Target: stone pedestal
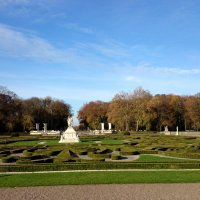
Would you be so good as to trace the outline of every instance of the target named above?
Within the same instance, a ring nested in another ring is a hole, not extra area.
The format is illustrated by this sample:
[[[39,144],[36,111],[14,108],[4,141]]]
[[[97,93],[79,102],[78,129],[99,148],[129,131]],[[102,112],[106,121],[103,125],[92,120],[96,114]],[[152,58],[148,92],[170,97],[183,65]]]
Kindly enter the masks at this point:
[[[59,143],[76,143],[80,141],[78,136],[76,132],[73,128],[74,127],[68,127],[67,129],[61,136]]]

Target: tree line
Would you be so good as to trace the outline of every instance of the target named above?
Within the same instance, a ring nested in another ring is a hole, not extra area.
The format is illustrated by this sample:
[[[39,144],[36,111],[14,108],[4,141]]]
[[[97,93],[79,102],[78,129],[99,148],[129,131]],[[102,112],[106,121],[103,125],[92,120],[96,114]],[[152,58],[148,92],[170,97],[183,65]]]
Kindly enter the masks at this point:
[[[55,130],[61,130],[66,128],[67,124],[67,118],[72,115],[71,106],[68,104],[61,100],[54,99],[50,97],[43,98],[33,97],[25,100],[18,97],[14,92],[9,90],[5,86],[0,86],[0,132],[23,131],[27,131],[35,129],[35,123],[40,123],[40,129],[43,129],[43,123],[48,123],[48,129]]]
[[[169,130],[176,130],[177,125],[180,130],[194,130],[198,131],[200,127],[200,93],[193,95],[187,96],[183,96],[172,94],[160,94],[152,95],[149,91],[140,87],[129,93],[125,92],[121,92],[115,95],[111,102],[94,101],[84,104],[81,108],[78,113],[78,117],[80,124],[80,129],[85,129],[89,127],[91,129],[99,129],[102,122],[106,123],[111,122],[116,130],[132,130],[137,131],[141,130],[154,131],[163,131],[165,126],[168,126]]]

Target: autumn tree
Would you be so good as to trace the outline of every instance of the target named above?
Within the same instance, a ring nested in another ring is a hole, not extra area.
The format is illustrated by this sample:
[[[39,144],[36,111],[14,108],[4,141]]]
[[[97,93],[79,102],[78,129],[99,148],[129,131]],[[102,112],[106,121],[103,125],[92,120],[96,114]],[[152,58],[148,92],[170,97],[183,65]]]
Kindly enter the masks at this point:
[[[169,95],[169,106],[171,111],[170,115],[172,119],[171,126],[174,131],[178,125],[179,129],[180,130],[184,130],[185,128],[185,124],[184,126],[185,120],[184,121],[185,111],[184,100],[181,96],[175,95]]]
[[[185,117],[187,120],[187,121],[188,126],[190,121],[191,122],[191,126],[190,124],[189,128],[192,128],[198,131],[200,127],[200,95],[198,94],[194,96],[191,96],[187,97],[184,103],[185,103],[185,107],[186,113]]]
[[[153,96],[149,93],[150,92],[143,89],[144,88],[139,87],[134,90],[132,94],[130,94],[131,113],[131,117],[132,119],[135,123],[135,130],[138,131],[140,126],[145,126],[145,129],[148,129],[148,119],[146,115],[147,115],[147,105],[150,100],[152,97]]]
[[[161,95],[156,95],[150,100],[148,104],[148,108],[149,120],[150,120],[152,125],[152,129],[155,129],[160,131],[166,126],[172,126],[173,120],[174,120],[172,114],[173,116],[173,110],[171,106],[170,105],[170,96],[163,94]]]
[[[78,114],[78,118],[81,126],[85,129],[88,127],[92,129],[99,129],[100,127],[100,123],[107,123],[107,114],[108,106],[109,104],[105,102],[99,101],[91,101],[91,102],[84,104],[80,110],[79,110]]]
[[[120,92],[122,93],[117,94],[112,100],[109,106],[108,113],[108,118],[111,123],[114,124],[117,129],[124,130],[129,130],[131,125],[131,120],[132,114],[131,116],[132,110],[132,104],[131,99],[129,94],[124,92]]]

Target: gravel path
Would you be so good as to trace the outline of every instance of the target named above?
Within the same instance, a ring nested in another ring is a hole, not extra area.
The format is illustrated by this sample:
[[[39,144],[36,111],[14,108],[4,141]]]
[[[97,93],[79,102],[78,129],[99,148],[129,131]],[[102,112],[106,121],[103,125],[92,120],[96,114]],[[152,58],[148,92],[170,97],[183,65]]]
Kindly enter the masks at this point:
[[[13,200],[11,199],[20,200],[196,200],[200,199],[200,183],[190,184],[138,184],[116,185],[92,185],[70,186],[54,186],[32,187],[4,188],[0,188],[0,196],[1,200]]]

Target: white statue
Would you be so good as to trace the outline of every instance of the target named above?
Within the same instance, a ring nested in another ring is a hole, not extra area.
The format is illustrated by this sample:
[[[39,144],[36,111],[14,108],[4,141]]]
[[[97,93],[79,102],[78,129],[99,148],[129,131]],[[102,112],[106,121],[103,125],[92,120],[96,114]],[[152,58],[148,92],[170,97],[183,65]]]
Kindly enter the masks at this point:
[[[177,125],[176,130],[176,135],[179,135],[179,129]]]
[[[73,123],[73,119],[72,116],[69,116],[67,120],[68,124],[68,127],[72,127]]]

